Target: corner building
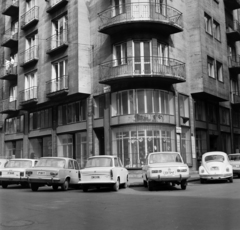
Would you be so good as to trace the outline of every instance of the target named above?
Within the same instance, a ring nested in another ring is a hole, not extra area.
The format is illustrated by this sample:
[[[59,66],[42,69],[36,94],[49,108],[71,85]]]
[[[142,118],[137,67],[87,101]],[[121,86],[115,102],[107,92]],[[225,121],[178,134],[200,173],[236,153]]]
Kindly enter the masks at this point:
[[[2,11],[0,17],[1,66],[0,81],[0,131],[0,149],[2,157],[13,158],[52,156],[65,156],[77,159],[82,168],[88,156],[109,154],[119,156],[126,167],[130,169],[140,169],[146,155],[154,151],[180,151],[185,162],[194,170],[198,170],[200,157],[205,151],[220,150],[229,153],[239,151],[240,139],[239,98],[238,76],[240,69],[239,51],[240,29],[238,11],[240,4],[238,0],[184,0],[180,1],[170,0],[97,0],[93,1],[85,0],[31,0],[27,1],[5,0],[0,3]]]

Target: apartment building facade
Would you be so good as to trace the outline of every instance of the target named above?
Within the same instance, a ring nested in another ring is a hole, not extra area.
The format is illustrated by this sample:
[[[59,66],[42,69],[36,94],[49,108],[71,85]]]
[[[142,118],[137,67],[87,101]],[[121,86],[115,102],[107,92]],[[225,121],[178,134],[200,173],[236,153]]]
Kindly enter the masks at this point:
[[[140,169],[147,154],[154,151],[180,151],[185,162],[194,170],[198,168],[200,156],[206,151],[221,150],[230,153],[239,151],[240,142],[239,138],[240,132],[238,75],[239,71],[238,42],[240,38],[240,27],[238,21],[238,9],[240,5],[239,0],[204,0],[200,1],[188,0],[177,1],[171,0],[98,0],[93,1],[87,0],[25,0],[7,0],[0,3],[1,12],[0,19],[0,58],[1,69],[0,78],[0,144],[1,158],[38,158],[44,156],[65,156],[77,159],[82,168],[88,156],[109,154],[119,156],[126,167],[130,169]]]

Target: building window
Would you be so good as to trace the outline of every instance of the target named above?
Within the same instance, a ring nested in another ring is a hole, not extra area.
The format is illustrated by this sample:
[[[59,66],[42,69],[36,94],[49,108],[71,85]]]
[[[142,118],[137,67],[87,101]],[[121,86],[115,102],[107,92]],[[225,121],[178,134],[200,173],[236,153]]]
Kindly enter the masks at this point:
[[[114,17],[120,14],[122,14],[126,12],[125,0],[112,0],[112,17]]]
[[[209,15],[205,13],[204,15],[205,25],[205,30],[208,34],[212,35],[212,19]]]
[[[29,119],[29,129],[30,131],[33,130],[48,128],[51,128],[52,126],[52,109],[50,108],[51,109],[47,109],[31,113],[30,112]]]
[[[181,125],[189,125],[189,97],[188,97],[184,95],[179,94],[179,106],[181,121]]]
[[[31,73],[30,73],[26,75],[25,76],[25,86],[24,97],[24,101],[30,100],[36,98],[37,98],[37,72],[33,72]]]
[[[158,42],[158,52],[159,64],[162,65],[168,65],[169,63],[169,46],[167,44]]]
[[[196,151],[197,159],[199,162],[199,164],[202,159],[202,153],[203,155],[206,151],[207,153],[207,132],[204,130],[197,129],[196,132]]]
[[[190,133],[190,129],[186,128],[182,128],[181,141],[181,155],[185,163],[189,164],[187,165],[192,165],[192,159],[191,144]]]
[[[195,103],[195,119],[199,121],[206,121],[206,115],[205,102],[203,101],[198,101],[198,99]]]
[[[52,138],[51,136],[47,136],[45,137],[41,137],[29,139],[29,150],[30,158],[33,159],[37,159],[41,157],[51,157],[52,155]]]
[[[15,117],[6,119],[6,125],[5,134],[12,134],[19,133],[23,133],[24,129],[24,116],[22,115],[18,117]]]
[[[25,45],[26,49],[24,55],[24,61],[25,63],[37,58],[38,52],[38,36],[35,32],[35,34],[33,34],[27,37],[26,40]]]
[[[208,113],[207,115],[209,123],[216,124],[217,124],[217,106],[214,104],[210,104],[212,103],[208,104]]]
[[[219,41],[221,41],[220,24],[214,20],[213,21],[213,32],[214,38],[218,40]]]
[[[229,109],[221,107],[220,108],[220,124],[223,125],[230,125],[230,113]]]
[[[216,70],[217,74],[217,79],[222,82],[223,82],[223,68],[222,63],[221,63],[217,61],[216,60],[216,64],[217,72]]]
[[[232,111],[233,117],[233,127],[239,128],[240,126],[240,112],[238,111],[233,111],[235,110]],[[240,142],[239,143],[240,145]]]
[[[155,0],[155,2],[156,12],[161,14],[162,15],[166,16],[167,8],[166,0]]]
[[[87,161],[88,156],[87,155],[87,133],[85,132],[80,132],[75,134],[76,144],[76,159],[78,162],[80,166],[80,168],[84,168],[85,165]]]
[[[95,97],[94,100],[94,118],[102,118],[104,117],[104,113],[105,99],[105,95],[100,95],[102,96]]]
[[[85,121],[86,119],[86,100],[81,100],[83,101],[80,101],[63,105],[59,106],[58,107],[58,125],[64,125],[79,122]]]
[[[208,56],[207,59],[208,74],[209,77],[215,78],[214,69],[214,59]]]
[[[17,99],[17,86],[16,85],[14,86],[10,86],[9,91],[9,102],[16,101]]]
[[[73,158],[73,135],[71,134],[67,134],[63,135],[59,135],[58,138],[58,157],[66,157]]]
[[[3,155],[4,157],[9,159],[18,158],[23,158],[23,141],[21,140],[17,140],[19,141],[11,141],[5,142],[5,150]]]
[[[112,64],[115,66],[122,65],[127,63],[127,43],[124,43],[120,44],[114,45],[113,50],[113,59],[114,63]]]

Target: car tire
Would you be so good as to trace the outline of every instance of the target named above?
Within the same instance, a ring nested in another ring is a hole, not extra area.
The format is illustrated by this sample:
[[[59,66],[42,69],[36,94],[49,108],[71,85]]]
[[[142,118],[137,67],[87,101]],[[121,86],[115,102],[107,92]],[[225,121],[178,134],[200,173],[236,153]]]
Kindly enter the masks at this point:
[[[69,181],[67,178],[61,186],[62,191],[67,191],[69,187]]]
[[[83,188],[83,192],[88,192],[88,186],[84,185]]]
[[[31,186],[32,191],[37,191],[39,187],[38,184],[32,183]]]
[[[148,190],[151,191],[153,191],[153,182],[149,181],[148,180],[147,187],[148,185]]]
[[[57,185],[52,185],[53,190],[56,191],[57,191],[59,186]]]
[[[205,180],[201,178],[200,181],[201,184],[204,184],[205,182]]]
[[[120,184],[119,177],[116,182],[113,186],[113,190],[116,191],[120,190],[119,189]]]
[[[29,188],[29,184],[27,182],[23,183],[25,182],[21,183],[20,184],[22,188]]]
[[[181,183],[181,188],[182,190],[186,190],[187,184],[187,180],[182,180]]]
[[[230,183],[233,183],[233,177],[231,177],[228,179]]]
[[[5,182],[2,182],[2,188],[7,188],[8,186],[9,185]]]
[[[238,174],[238,178],[240,178],[240,174]]]
[[[145,180],[143,180],[143,184],[146,189],[148,186],[147,181]]]
[[[127,175],[126,181],[123,185],[123,187],[125,190],[128,186],[128,177]]]

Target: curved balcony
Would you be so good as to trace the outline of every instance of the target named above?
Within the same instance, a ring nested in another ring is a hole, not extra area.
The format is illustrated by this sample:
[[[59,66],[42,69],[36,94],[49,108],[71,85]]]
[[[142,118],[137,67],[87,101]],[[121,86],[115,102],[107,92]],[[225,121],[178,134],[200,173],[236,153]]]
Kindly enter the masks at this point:
[[[13,98],[7,98],[9,99],[2,100],[0,103],[0,113],[4,114],[2,113],[5,113],[6,114],[14,112],[17,110],[17,100]]]
[[[16,46],[17,46],[18,42],[18,30],[17,28],[15,29],[10,29],[6,30],[4,34],[2,43],[1,45],[5,47],[12,48]]]
[[[16,62],[12,63],[9,61],[7,62],[10,62],[6,65],[5,65],[1,68],[0,77],[1,80],[11,80],[9,81],[17,80],[18,71],[17,64]]]
[[[164,83],[173,84],[178,83],[185,82],[186,78],[185,64],[177,60],[169,58],[165,58],[149,56],[138,56],[136,57],[129,57],[125,59],[118,60],[114,60],[100,65],[100,77],[99,82],[110,85],[116,84],[120,81],[124,82],[125,81],[135,81],[144,80]]]
[[[21,105],[23,106],[27,105],[25,106],[29,105],[29,106],[38,102],[38,97],[37,95],[38,87],[36,86],[32,87],[31,87],[24,90],[20,92],[20,100],[19,100]]]
[[[182,13],[175,9],[169,6],[160,4],[150,3],[133,3],[115,6],[108,9],[98,14],[101,20],[99,28],[99,32],[107,34],[113,34],[120,33],[124,30],[124,33],[137,30],[146,32],[151,31],[160,31],[164,33],[171,34],[177,33],[183,31]]]
[[[34,24],[38,23],[39,19],[39,7],[37,6],[35,6],[29,10],[24,14],[21,17],[21,29],[23,30],[27,29],[31,26],[36,25]]]
[[[19,0],[7,0],[6,3],[6,4],[2,12],[3,15],[5,15],[9,16],[14,17],[19,14]]]
[[[68,76],[66,75],[63,76],[59,78],[56,78],[47,82],[46,83],[46,93],[48,98],[56,97],[59,96],[67,94],[69,92],[68,83]]]

